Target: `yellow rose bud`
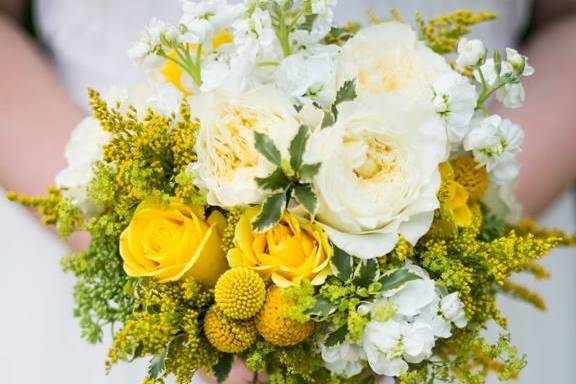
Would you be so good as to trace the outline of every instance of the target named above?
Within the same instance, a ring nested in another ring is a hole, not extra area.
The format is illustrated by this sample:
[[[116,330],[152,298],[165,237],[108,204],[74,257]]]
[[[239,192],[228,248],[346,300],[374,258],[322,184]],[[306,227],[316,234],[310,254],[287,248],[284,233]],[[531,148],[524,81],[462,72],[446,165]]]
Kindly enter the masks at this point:
[[[210,287],[214,286],[219,276],[224,272],[227,267],[226,259],[221,247],[221,238],[217,228],[219,220],[215,217],[216,213],[205,221],[202,213],[186,205],[173,201],[166,205],[144,202],[137,209],[129,225],[120,236],[120,253],[124,263],[124,270],[129,276],[138,277],[153,277],[162,282],[176,281],[185,278],[192,278],[203,284]]]
[[[325,233],[318,225],[302,221],[294,215],[286,213],[278,224],[268,231],[261,234],[254,232],[251,227],[251,220],[258,213],[258,208],[250,208],[242,216],[237,224],[233,241],[234,247],[229,250],[227,257],[231,267],[246,267],[251,268],[260,274],[264,279],[271,278],[274,284],[280,287],[298,285],[305,279],[309,280],[313,285],[321,285],[330,273],[330,267],[329,263],[333,252]]]

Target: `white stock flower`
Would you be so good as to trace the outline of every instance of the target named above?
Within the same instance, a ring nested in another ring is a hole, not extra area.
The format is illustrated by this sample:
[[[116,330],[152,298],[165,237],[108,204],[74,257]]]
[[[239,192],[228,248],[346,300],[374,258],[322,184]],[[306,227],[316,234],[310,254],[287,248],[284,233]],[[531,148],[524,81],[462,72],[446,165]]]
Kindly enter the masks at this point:
[[[364,316],[368,316],[368,322],[364,330],[362,345],[370,366],[376,374],[390,376],[400,376],[407,368],[409,363],[419,363],[433,356],[433,349],[438,338],[447,338],[451,336],[452,323],[461,328],[467,325],[463,305],[459,299],[457,292],[444,296],[444,291],[437,286],[436,282],[431,279],[426,271],[408,262],[403,267],[421,278],[406,283],[396,290],[383,292],[375,302],[362,304],[357,308],[358,312]]]
[[[526,64],[524,67],[517,62],[516,54],[521,56],[517,53],[509,53],[512,61],[502,61],[500,65],[500,72],[499,75],[493,58],[488,59],[484,64],[474,71],[474,76],[479,83],[485,82],[489,86],[494,87],[500,79],[508,77],[517,77],[517,81],[508,81],[495,92],[496,98],[508,108],[518,108],[523,105],[525,98],[525,93],[524,88],[519,78],[521,76],[531,76],[534,72],[533,68]],[[523,72],[519,73],[517,72],[523,68]]]
[[[400,376],[408,370],[408,364],[402,358],[403,350],[401,342],[402,340],[402,331],[407,324],[405,321],[390,320],[386,322],[369,321],[364,329],[363,346],[369,364],[371,368],[376,374],[390,376]]]
[[[254,76],[254,66],[253,62],[241,56],[234,56],[230,57],[221,57],[215,60],[207,61],[203,66],[201,75],[202,79],[202,84],[200,88],[202,92],[210,92],[216,90],[238,93],[244,92],[259,85],[259,81]]]
[[[434,210],[438,207],[437,193],[440,182],[438,164],[447,158],[447,143],[445,127],[430,103],[416,103],[398,95],[384,94],[365,98],[361,101],[348,102],[340,105],[338,121],[331,127],[316,131],[310,141],[305,156],[306,163],[323,162],[314,183],[319,199],[319,209],[317,219],[323,226],[334,244],[348,253],[361,258],[372,258],[384,255],[391,251],[401,235],[414,245],[431,225]]]
[[[292,32],[290,37],[294,41],[296,46],[303,46],[305,47],[316,44],[328,34],[333,25],[334,17],[334,12],[333,10],[337,3],[337,0],[311,0],[310,3],[311,10],[315,17],[310,30],[298,29]]]
[[[491,174],[493,181],[500,184],[512,179],[516,178],[519,172],[520,164],[516,157],[520,151],[524,138],[524,131],[517,125],[513,124],[510,120],[504,119],[497,115],[493,115],[486,118],[477,120],[473,122],[472,128],[464,140],[464,149],[468,151],[472,151],[475,159],[479,164],[484,165]]]
[[[359,374],[363,368],[362,360],[365,360],[365,354],[363,350],[360,346],[349,344],[351,343],[345,341],[330,348],[323,343],[319,344],[321,354],[325,367],[333,373],[348,378]]]
[[[520,204],[517,200],[515,191],[516,187],[516,179],[513,179],[499,185],[494,183],[490,184],[486,193],[482,200],[490,212],[500,217],[503,217],[508,223],[513,224],[517,223],[521,218],[522,212],[522,208]]]
[[[164,116],[169,116],[172,114],[178,114],[183,94],[173,85],[169,83],[162,83],[155,86],[151,97],[147,100],[147,104],[158,113]]]
[[[55,183],[58,188],[67,189],[67,193],[75,205],[76,205],[86,213],[91,210],[92,206],[86,195],[86,188],[92,179],[94,175],[92,167],[96,161],[101,160],[104,146],[108,143],[111,133],[104,131],[100,123],[94,117],[87,117],[80,122],[74,129],[71,134],[70,139],[65,148],[65,157],[67,161],[67,167],[59,172],[55,179]]]
[[[463,68],[471,66],[475,66],[479,64],[486,57],[487,51],[484,43],[480,40],[475,39],[469,40],[463,37],[459,42],[457,50],[458,52],[458,56],[456,62],[457,68]]]
[[[407,282],[401,290],[389,299],[393,303],[397,306],[397,313],[407,317],[413,317],[420,313],[423,309],[431,304],[437,297],[435,290],[435,282],[429,279],[418,279]]]
[[[520,54],[517,50],[510,48],[506,48],[506,60],[518,73],[521,69],[521,76],[530,76],[534,74],[534,68],[528,64],[528,60],[526,56]]]
[[[335,57],[339,51],[338,47],[334,46],[316,46],[309,50],[300,52],[289,56],[282,61],[276,73],[276,83],[278,87],[301,104],[307,104],[315,101],[325,107],[330,105],[334,100],[336,93],[336,70]]]
[[[403,337],[403,358],[409,363],[419,363],[428,358],[432,355],[432,349],[435,344],[435,339],[433,330],[431,326],[423,322],[416,321],[410,324],[407,323],[403,325],[402,333]]]
[[[195,118],[198,118],[200,125],[195,147],[198,158],[197,162],[190,164],[189,169],[194,175],[196,185],[206,191],[208,204],[218,206],[229,207],[260,203],[266,195],[256,185],[254,178],[267,176],[275,167],[254,148],[254,132],[265,133],[273,140],[285,159],[287,158],[287,149],[300,124],[298,116],[292,105],[291,101],[273,87],[266,86],[241,94],[231,94],[220,92],[204,93],[190,99],[191,110]]]
[[[434,95],[433,102],[436,110],[441,116],[447,125],[448,139],[452,142],[460,142],[466,134],[469,128],[469,124],[475,110],[477,98],[476,89],[466,78],[455,73],[446,73],[434,81],[432,86],[434,91]]]
[[[452,71],[444,58],[434,52],[418,39],[416,34],[409,25],[397,22],[385,22],[359,31],[354,37],[347,41],[342,50],[339,66],[340,67],[338,84],[341,85],[348,80],[356,79],[358,92],[360,96],[388,93],[398,93],[422,100],[429,100],[433,97],[431,85],[440,75]]]
[[[226,0],[212,0],[196,1],[182,0],[183,15],[180,21],[181,25],[185,26],[186,32],[180,38],[181,42],[185,42],[197,44],[206,44],[210,43],[213,36],[218,33],[227,28],[241,15],[243,8],[241,4],[232,5]]]
[[[464,328],[467,324],[463,303],[460,301],[458,292],[454,292],[442,298],[440,305],[440,309],[444,317],[448,320],[452,322],[459,328]]]
[[[276,35],[272,25],[272,20],[268,12],[258,7],[256,7],[248,18],[242,18],[232,24],[232,28],[237,55],[243,56],[246,60],[251,60],[255,62],[270,61],[279,61],[282,56]]]
[[[161,37],[170,30],[169,26],[164,22],[153,17],[149,22],[144,30],[140,39],[129,48],[128,53],[128,57],[133,61],[141,65],[152,67],[162,65],[162,60],[153,53],[161,44]]]

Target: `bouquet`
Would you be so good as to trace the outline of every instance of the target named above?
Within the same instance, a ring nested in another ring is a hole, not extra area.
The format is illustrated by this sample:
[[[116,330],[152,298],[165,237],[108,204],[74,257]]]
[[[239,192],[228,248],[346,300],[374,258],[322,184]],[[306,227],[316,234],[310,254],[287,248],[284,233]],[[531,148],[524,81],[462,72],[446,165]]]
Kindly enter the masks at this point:
[[[89,90],[92,113],[73,132],[65,154],[69,164],[44,198],[12,194],[8,197],[39,210],[45,223],[55,225],[63,238],[82,230],[92,237],[87,249],[63,257],[63,269],[76,275],[74,315],[79,318],[83,338],[97,343],[109,327],[113,336],[106,365],[145,357],[150,361],[145,383],[162,383],[172,374],[178,383],[188,383],[198,369],[223,382],[237,358],[271,383],[373,383],[389,380],[402,384],[435,382],[481,383],[492,370],[503,380],[514,379],[527,362],[510,343],[505,318],[498,309],[496,294],[509,294],[544,309],[540,296],[510,280],[513,273],[528,272],[541,279],[548,273],[537,261],[555,246],[572,241],[560,232],[541,230],[529,221],[522,221],[514,193],[524,133],[519,126],[488,111],[492,98],[510,108],[520,107],[525,97],[521,79],[534,73],[526,58],[515,50],[489,51],[481,41],[464,38],[474,24],[494,19],[494,14],[460,11],[428,21],[417,15],[413,27],[396,12],[382,19],[372,15],[370,26],[333,24],[334,0],[251,0],[236,6],[224,0],[183,1],[183,16],[176,26],[153,19],[128,54],[147,73],[148,83],[133,89],[113,88],[104,95]],[[482,338],[489,320],[504,329],[494,345]]]

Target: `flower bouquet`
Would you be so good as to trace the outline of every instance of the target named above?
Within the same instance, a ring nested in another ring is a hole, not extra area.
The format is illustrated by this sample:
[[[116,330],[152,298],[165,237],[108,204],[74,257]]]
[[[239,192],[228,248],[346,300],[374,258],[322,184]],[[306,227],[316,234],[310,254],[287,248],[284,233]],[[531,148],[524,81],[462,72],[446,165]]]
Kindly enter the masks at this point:
[[[60,173],[46,197],[8,196],[40,211],[46,224],[54,224],[64,238],[78,231],[90,232],[91,242],[85,250],[63,257],[63,268],[77,276],[74,294],[83,337],[92,342],[100,342],[105,328],[111,327],[113,336],[106,367],[123,360],[150,359],[145,383],[161,383],[172,374],[178,383],[188,383],[199,368],[220,382],[228,377],[234,358],[243,360],[250,370],[264,374],[271,383],[375,383],[385,379],[400,383],[480,383],[494,370],[502,381],[516,377],[526,361],[510,344],[505,320],[496,303],[497,293],[509,294],[543,308],[543,301],[533,292],[509,280],[514,272],[528,272],[540,279],[548,274],[537,261],[554,246],[571,241],[561,233],[541,230],[529,222],[519,222],[519,208],[513,195],[523,134],[520,127],[487,111],[492,96],[509,108],[519,107],[525,97],[521,79],[534,73],[526,58],[513,49],[489,52],[481,41],[464,38],[474,24],[492,19],[493,14],[461,11],[427,21],[418,15],[412,27],[396,12],[365,27],[355,23],[333,25],[334,0],[254,0],[234,6],[223,0],[183,1],[183,16],[177,26],[153,19],[128,54],[147,72],[149,83],[131,90],[115,88],[104,95],[89,90],[93,114],[75,129],[65,153],[70,165]],[[495,345],[486,341],[481,334],[490,320],[505,330]]]

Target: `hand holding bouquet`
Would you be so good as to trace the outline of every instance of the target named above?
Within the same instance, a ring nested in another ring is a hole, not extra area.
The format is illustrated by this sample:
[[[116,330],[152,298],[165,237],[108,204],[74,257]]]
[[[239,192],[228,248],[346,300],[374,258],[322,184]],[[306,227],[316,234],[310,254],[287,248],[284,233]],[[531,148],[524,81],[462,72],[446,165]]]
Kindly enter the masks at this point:
[[[224,0],[197,1],[183,1],[183,15],[178,26],[152,20],[129,55],[147,71],[149,84],[133,90],[113,89],[105,95],[89,91],[93,114],[75,129],[65,154],[69,163],[45,199],[11,195],[16,200],[39,209],[47,224],[55,224],[64,238],[76,231],[89,231],[92,241],[86,250],[64,257],[63,268],[76,274],[76,312],[87,341],[100,342],[104,326],[112,326],[114,339],[108,355],[108,368],[120,360],[151,359],[146,383],[161,383],[172,374],[179,383],[189,383],[195,371],[203,368],[221,382],[227,377],[234,358],[243,359],[252,371],[267,373],[270,383],[374,383],[389,377],[402,384],[431,382],[480,383],[493,370],[504,380],[515,377],[525,364],[504,333],[494,346],[482,338],[482,331],[491,319],[505,330],[507,324],[496,303],[496,293],[506,293],[543,307],[540,297],[509,279],[514,272],[529,272],[541,279],[547,272],[536,262],[553,247],[571,240],[559,233],[540,230],[528,222],[521,222],[514,191],[523,136],[521,127],[487,111],[491,95],[510,108],[520,107],[525,97],[521,79],[534,73],[526,58],[513,49],[489,52],[480,41],[464,39],[471,26],[495,16],[461,11],[427,22],[417,16],[415,30],[396,13],[365,28],[353,23],[340,27],[333,24],[334,0],[260,0],[232,6]]]

